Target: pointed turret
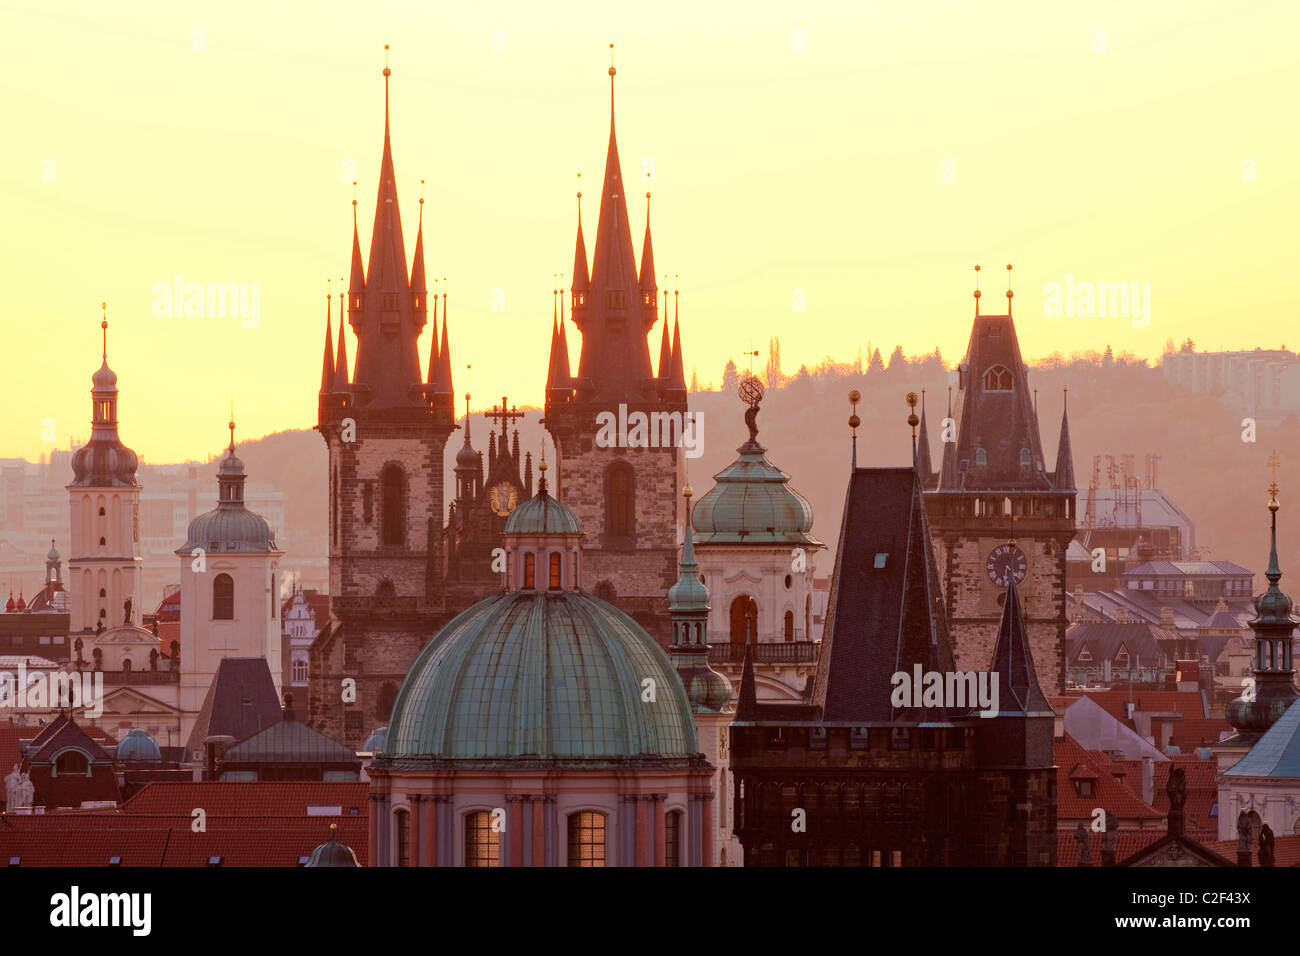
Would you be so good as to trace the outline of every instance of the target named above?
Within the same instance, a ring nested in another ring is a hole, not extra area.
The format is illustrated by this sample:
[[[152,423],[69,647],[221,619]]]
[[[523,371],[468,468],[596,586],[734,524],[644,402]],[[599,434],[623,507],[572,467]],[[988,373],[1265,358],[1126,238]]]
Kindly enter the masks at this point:
[[[419,217],[417,229],[417,236],[410,282],[410,291],[417,327],[421,329],[426,324],[428,311],[427,292],[422,231],[422,217],[424,200],[421,196],[419,203]]]
[[[955,421],[952,410],[952,389],[949,387],[947,414],[941,432],[941,442],[943,446],[939,484],[940,490],[955,490],[960,487],[959,477],[957,473],[956,443],[948,438],[951,429],[955,427]]]
[[[684,392],[686,387],[684,375],[684,368],[680,336],[680,329],[678,319],[676,293],[674,299],[674,324],[671,350],[672,354],[670,368],[671,372],[670,383],[674,389]]]
[[[998,676],[998,698],[994,703],[999,716],[1051,716],[1053,711],[1041,689],[1036,674],[1017,586],[1015,575],[1009,573],[1002,614],[989,673]]]
[[[546,387],[548,391],[563,390],[567,388],[567,356],[562,357],[566,366],[562,373],[560,366],[562,359],[560,329],[556,307],[556,290],[553,290],[553,325]]]
[[[1068,389],[1066,395],[1066,405],[1063,410],[1058,449],[1055,465],[1054,482],[1055,488],[1059,490],[1076,490],[1072,458],[1071,446],[1068,421]]]
[[[437,316],[437,294],[436,289],[433,298],[433,310],[429,356],[426,384],[431,386],[430,392],[436,392],[440,370],[440,363]]]
[[[441,336],[441,343],[439,349],[439,371],[436,383],[436,394],[440,396],[450,396],[454,395],[448,331],[448,309],[447,294],[444,290],[442,297],[442,310],[443,314]]]
[[[426,402],[416,342],[426,321],[423,310],[425,290],[419,290],[420,309],[415,308],[416,290],[408,277],[392,150],[389,114],[389,69],[385,66],[384,138],[368,263],[365,271],[364,294],[358,296],[354,288],[349,318],[357,335],[356,364],[353,375],[354,400],[357,405],[388,409],[416,408]],[[353,287],[359,274],[359,249],[354,218]],[[421,275],[417,285],[425,285]]]
[[[923,389],[921,395],[921,409],[918,439],[917,470],[924,488],[928,489],[932,482],[932,473],[930,444],[928,436],[925,399],[925,390]]]
[[[335,361],[334,350],[332,338],[332,295],[327,294],[327,314],[322,376],[319,394],[323,396],[332,394],[335,389],[334,377]]]
[[[662,383],[667,384],[671,375],[672,352],[667,319],[665,315],[662,333],[658,369],[658,378]]]
[[[341,310],[340,316],[334,377],[335,391],[340,392],[348,391],[350,384],[344,322],[344,317]]]
[[[582,304],[582,298],[588,290],[590,283],[587,254],[581,220],[581,200],[582,194],[579,190],[577,194],[578,204],[578,219],[573,272],[573,281],[571,290],[574,295],[574,309],[578,308]],[[578,316],[575,311],[575,321]]]
[[[352,203],[354,211],[354,230],[350,265],[348,318],[355,331],[362,322],[365,288],[365,273],[360,248],[357,218],[357,202],[354,198]]]
[[[757,701],[755,673],[752,658],[752,646],[747,641],[745,648],[740,687],[739,691],[735,719],[738,723],[757,719],[759,711]]]
[[[703,582],[694,552],[690,502],[692,491],[688,485],[682,493],[686,501],[686,518],[678,581],[667,591],[673,633],[670,656],[681,678],[694,713],[719,713],[731,698],[731,687],[727,679],[709,666],[708,616],[711,608],[709,590]]]
[[[655,278],[652,242],[650,223],[650,209],[649,205],[650,193],[646,192],[646,226],[643,241],[643,248],[640,269],[640,275],[639,284],[643,294],[650,294],[649,303],[657,303],[657,286]]]

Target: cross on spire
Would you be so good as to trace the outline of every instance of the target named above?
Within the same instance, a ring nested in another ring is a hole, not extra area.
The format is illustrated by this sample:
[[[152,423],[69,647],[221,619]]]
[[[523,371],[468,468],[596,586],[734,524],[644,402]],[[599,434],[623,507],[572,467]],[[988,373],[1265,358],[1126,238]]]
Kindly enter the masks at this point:
[[[1274,449],[1265,463],[1271,472],[1271,483],[1268,490],[1273,501],[1275,501],[1279,490],[1276,480],[1277,475],[1277,471],[1281,463],[1280,459]]]
[[[503,436],[507,432],[510,422],[524,417],[524,413],[517,411],[517,407],[507,406],[507,397],[503,396],[501,405],[499,409],[495,406],[489,411],[485,413],[485,418],[491,419],[495,424],[498,420],[501,424]]]

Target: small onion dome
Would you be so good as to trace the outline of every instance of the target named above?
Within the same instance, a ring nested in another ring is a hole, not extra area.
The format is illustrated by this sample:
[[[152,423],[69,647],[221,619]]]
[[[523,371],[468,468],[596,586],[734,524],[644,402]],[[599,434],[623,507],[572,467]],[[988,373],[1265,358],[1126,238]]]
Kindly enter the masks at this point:
[[[382,752],[388,729],[387,725],[374,729],[363,744],[362,751],[374,754]]]
[[[330,824],[330,839],[315,848],[304,866],[309,867],[358,867],[359,864],[352,849],[339,841],[337,837],[337,824]]]
[[[92,384],[95,389],[112,389],[116,387],[117,381],[117,376],[107,365],[106,360],[97,371],[92,375]]]
[[[730,682],[725,676],[709,667],[706,663],[701,662],[692,666],[677,666],[678,674],[685,688],[686,694],[694,709],[698,712],[719,713],[731,699],[732,689]]]
[[[16,603],[11,591],[8,600],[5,605],[5,610],[10,613],[14,612],[16,608]]]
[[[479,457],[477,452],[467,441],[462,445],[461,449],[457,452],[455,468],[458,471],[477,471],[479,463]]]
[[[142,728],[132,728],[117,746],[117,759],[122,762],[131,761],[161,762],[162,757],[159,747],[153,738]]]
[[[47,560],[53,562],[57,562],[61,560],[61,555],[53,545],[53,542],[50,550],[47,554]]]
[[[26,609],[27,605],[20,590],[20,595],[17,602],[16,607],[16,611],[22,611]]]
[[[454,618],[426,645],[410,669],[394,704],[383,754],[376,758],[376,767],[402,767],[407,761],[431,758],[500,762],[556,760],[624,766],[628,759],[690,761],[700,751],[689,702],[669,656],[637,622],[614,606],[579,591],[544,592],[514,591],[484,599]],[[657,687],[655,703],[641,699],[647,678]]]
[[[269,525],[261,516],[243,509],[228,509],[220,507],[196,518],[189,523],[186,543],[175,553],[188,555],[196,548],[212,551],[243,553],[264,553],[277,550]]]
[[[74,476],[73,485],[89,487],[137,487],[135,475],[138,465],[138,457],[135,452],[121,443],[114,434],[111,438],[93,438],[74,453],[72,460]]]
[[[511,513],[504,530],[505,535],[529,535],[552,534],[577,535],[582,533],[581,525],[577,517],[569,507],[548,494],[544,489],[531,498],[518,505]]]
[[[813,523],[813,511],[809,501],[789,486],[789,476],[767,460],[760,446],[748,445],[743,447],[737,460],[715,476],[715,484],[699,501],[693,511],[692,525],[696,533],[696,544],[738,543],[763,544],[820,545],[810,534]]]

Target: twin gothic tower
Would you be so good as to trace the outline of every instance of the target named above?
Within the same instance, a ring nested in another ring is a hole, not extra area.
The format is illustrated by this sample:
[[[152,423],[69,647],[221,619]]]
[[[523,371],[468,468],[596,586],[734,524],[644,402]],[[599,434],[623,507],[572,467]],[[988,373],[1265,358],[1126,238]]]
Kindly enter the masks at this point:
[[[532,494],[531,463],[522,479],[517,434],[512,451],[507,443],[504,401],[501,442],[494,440],[487,483],[483,480],[481,456],[466,441],[456,460],[457,487],[450,503],[443,492],[446,443],[457,425],[445,292],[439,329],[437,296],[429,303],[423,239],[423,198],[412,263],[408,273],[390,138],[388,71],[385,67],[384,141],[369,255],[364,267],[354,199],[354,227],[346,304],[340,294],[337,339],[328,307],[317,423],[329,454],[329,589],[332,615],[311,650],[310,717],[313,726],[349,745],[360,745],[372,728],[386,724],[400,684],[424,644],[455,615],[503,586],[492,570],[490,552],[476,546],[492,527],[474,529],[473,522],[499,523],[505,509]],[[648,209],[639,274],[615,135],[612,66],[610,132],[593,260],[589,269],[581,222],[581,193],[571,300],[572,321],[583,339],[576,376],[571,372],[563,313],[553,324],[544,421],[555,445],[555,492],[578,516],[586,533],[584,589],[618,605],[666,645],[670,631],[666,593],[676,577],[677,528],[681,520],[682,448],[608,446],[598,439],[598,415],[687,411],[679,329],[663,318],[658,374],[652,368],[648,338],[659,317]],[[417,340],[431,321],[429,359],[422,374]],[[344,313],[355,337],[355,361],[350,372]],[[513,493],[489,500],[503,474]]]

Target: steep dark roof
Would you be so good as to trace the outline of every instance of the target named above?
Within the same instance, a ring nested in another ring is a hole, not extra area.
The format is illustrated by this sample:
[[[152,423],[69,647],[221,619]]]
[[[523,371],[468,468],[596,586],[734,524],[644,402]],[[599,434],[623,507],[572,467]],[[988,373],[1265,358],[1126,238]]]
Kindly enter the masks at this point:
[[[1032,714],[1054,716],[1054,712],[1041,689],[1036,675],[1021,606],[1014,576],[1009,576],[1002,615],[990,670],[998,676],[998,691],[997,710],[1000,715]]]
[[[1104,660],[1113,660],[1121,645],[1133,656],[1138,657],[1152,665],[1166,661],[1169,655],[1162,650],[1157,641],[1157,633],[1164,635],[1170,632],[1158,629],[1147,623],[1110,623],[1082,622],[1071,627],[1066,634],[1067,655],[1070,662],[1077,662],[1080,650],[1086,646],[1093,662],[1099,663]]]
[[[1045,469],[1039,428],[1012,318],[1009,314],[976,316],[967,350],[961,384],[959,422],[956,447],[957,473],[954,480],[945,475],[943,486],[965,489],[1046,490],[1054,487]],[[986,374],[996,369],[1003,383],[1011,387],[986,388]],[[1030,465],[1021,467],[1021,448],[1029,449]],[[986,465],[978,464],[977,448],[984,450]]]
[[[221,660],[187,744],[189,751],[201,750],[207,737],[228,736],[240,742],[281,720],[281,709],[266,658],[225,658]]]
[[[916,663],[925,671],[954,671],[953,655],[921,495],[921,483],[913,467],[858,469],[852,474],[847,493],[821,653],[813,691],[813,703],[821,708],[823,721],[945,721],[949,716],[940,709],[907,708],[896,710],[891,706],[892,674],[901,671],[911,673]]]
[[[277,764],[334,764],[343,763],[361,765],[355,752],[325,735],[307,726],[289,713],[280,721],[227,749],[221,756],[222,764],[272,763]]]

